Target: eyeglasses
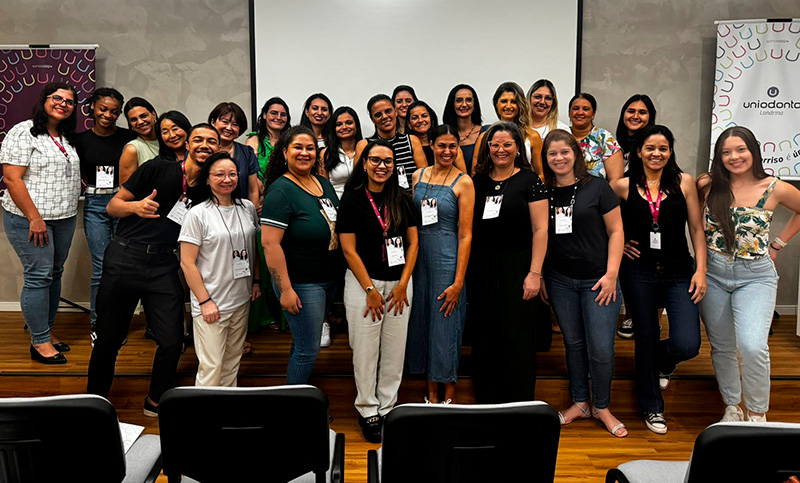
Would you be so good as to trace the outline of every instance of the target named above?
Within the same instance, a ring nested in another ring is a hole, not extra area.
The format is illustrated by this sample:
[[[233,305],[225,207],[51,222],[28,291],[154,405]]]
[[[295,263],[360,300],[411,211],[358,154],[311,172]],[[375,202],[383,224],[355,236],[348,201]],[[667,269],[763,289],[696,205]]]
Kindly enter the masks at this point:
[[[504,150],[509,151],[514,148],[516,144],[512,142],[499,143],[495,142],[489,142],[488,145],[490,149],[490,150],[495,151],[499,150],[502,147]]]
[[[538,94],[537,94],[532,96],[532,97],[535,101],[539,101],[543,100],[548,103],[552,103],[555,99],[551,96],[545,96]]]
[[[394,158],[382,158],[375,156],[367,156],[367,160],[373,167],[377,167],[383,164],[387,167],[390,167],[394,165]]]
[[[221,181],[222,181],[226,178],[228,178],[233,180],[238,178],[239,174],[237,173],[223,174],[225,173],[217,173],[209,175],[216,180]]]
[[[269,117],[285,118],[287,117],[287,113],[285,112],[280,112],[272,110],[268,111],[268,113]]]
[[[51,95],[46,97],[53,99],[51,100],[56,104],[65,104],[69,107],[74,107],[75,105],[75,101],[71,99],[66,99],[59,95]]]

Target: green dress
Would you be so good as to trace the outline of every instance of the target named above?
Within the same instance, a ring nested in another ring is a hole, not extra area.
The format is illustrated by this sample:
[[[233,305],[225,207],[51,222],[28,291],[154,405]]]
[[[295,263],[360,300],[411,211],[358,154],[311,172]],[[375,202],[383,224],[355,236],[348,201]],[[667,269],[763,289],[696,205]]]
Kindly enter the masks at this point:
[[[273,289],[270,275],[265,260],[260,229],[256,236],[257,248],[259,255],[259,259],[261,278],[261,288],[262,296],[251,303],[248,327],[248,332],[255,332],[266,326],[276,323],[280,323],[280,330],[284,332],[287,328],[286,320],[281,309],[280,303]],[[264,140],[260,145],[258,152],[259,167],[258,176],[262,183],[265,183],[268,160],[273,148],[266,136]],[[248,137],[257,136],[257,132],[247,133]],[[280,314],[280,321],[276,320],[275,314]]]

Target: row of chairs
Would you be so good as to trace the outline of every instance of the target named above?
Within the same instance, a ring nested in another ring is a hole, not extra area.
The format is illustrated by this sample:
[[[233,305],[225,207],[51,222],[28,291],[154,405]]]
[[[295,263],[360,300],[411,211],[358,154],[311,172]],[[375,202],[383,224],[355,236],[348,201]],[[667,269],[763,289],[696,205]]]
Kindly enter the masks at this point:
[[[88,395],[0,399],[0,483],[36,483],[48,481],[122,483],[155,482],[162,469],[169,482],[344,482],[344,436],[329,429],[328,400],[323,392],[311,386],[282,386],[266,388],[175,388],[165,394],[159,407],[160,436],[142,434],[125,453],[115,409],[105,398]],[[405,404],[396,408],[385,419],[381,449],[368,452],[368,483],[423,481],[450,483],[504,481],[553,482],[561,427],[555,410],[541,401],[482,406]],[[770,423],[729,423],[712,425],[698,436],[690,462],[639,461],[626,463],[608,472],[606,483],[693,482],[716,481],[782,483],[800,474],[800,424]]]

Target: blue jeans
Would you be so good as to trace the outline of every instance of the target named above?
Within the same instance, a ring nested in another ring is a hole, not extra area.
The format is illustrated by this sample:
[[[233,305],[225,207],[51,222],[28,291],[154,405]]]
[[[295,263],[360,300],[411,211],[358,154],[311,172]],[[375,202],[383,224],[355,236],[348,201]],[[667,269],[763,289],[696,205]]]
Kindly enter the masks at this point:
[[[297,293],[303,308],[295,315],[283,310],[293,337],[287,373],[287,384],[304,384],[308,381],[320,350],[320,343],[323,321],[333,303],[336,290],[336,282],[293,284],[292,288]],[[279,287],[273,283],[273,287],[277,297],[281,297]]]
[[[637,395],[641,409],[646,413],[664,413],[664,403],[659,384],[659,373],[671,374],[679,362],[691,359],[698,355],[701,341],[698,306],[692,302],[689,290],[692,273],[672,275],[624,257],[621,267],[620,276],[622,290],[635,327],[635,375]],[[666,308],[669,321],[669,338],[660,340],[659,324],[660,310]]]
[[[594,408],[605,409],[609,405],[614,362],[614,342],[617,320],[620,309],[621,299],[617,283],[617,298],[607,306],[599,306],[595,299],[600,291],[591,291],[598,279],[571,279],[548,267],[545,271],[546,287],[551,304],[564,338],[566,360],[570,383],[570,392],[574,402],[585,402],[593,399]],[[589,387],[589,376],[591,376],[591,395]]]
[[[711,347],[712,363],[723,400],[726,405],[737,405],[741,402],[743,390],[745,406],[752,412],[762,413],[768,411],[770,386],[770,361],[768,337],[777,295],[778,275],[771,259],[767,257],[756,260],[734,259],[709,249],[707,278],[708,287],[706,296],[699,307]],[[737,349],[741,362],[741,376],[737,357]]]
[[[90,290],[90,304],[91,310],[90,321],[93,328],[96,324],[96,298],[102,272],[104,254],[118,223],[118,219],[107,214],[106,207],[114,194],[96,194],[92,195],[86,194],[84,208],[84,228],[89,248],[92,265],[92,270]]]
[[[30,331],[32,344],[42,344],[50,341],[50,332],[53,326],[60,299],[63,268],[71,245],[76,223],[76,216],[64,219],[45,220],[49,243],[43,247],[36,247],[33,241],[28,241],[29,225],[27,218],[10,213],[4,210],[3,215],[4,229],[10,243],[16,252],[22,264],[24,281],[21,293],[21,311]]]

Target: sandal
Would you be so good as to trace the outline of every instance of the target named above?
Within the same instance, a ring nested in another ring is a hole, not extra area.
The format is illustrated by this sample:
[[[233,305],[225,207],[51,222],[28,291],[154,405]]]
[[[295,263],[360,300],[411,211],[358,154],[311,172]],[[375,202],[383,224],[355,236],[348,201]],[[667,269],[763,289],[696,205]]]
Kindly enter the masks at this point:
[[[628,434],[626,427],[623,423],[620,422],[612,427],[610,429],[607,424],[598,417],[598,414],[603,411],[607,411],[608,408],[597,410],[596,408],[592,408],[592,416],[599,421],[605,425],[608,432],[609,432],[614,436],[618,438],[625,438]],[[625,432],[621,432],[622,429]]]
[[[253,353],[253,349],[251,343],[245,341],[243,345],[242,354],[243,357],[251,355]]]
[[[590,411],[588,405],[585,409],[576,402],[572,402],[574,406],[578,407],[583,414],[581,416],[571,419],[568,422],[559,410],[558,415],[561,425],[565,425],[569,424],[578,419],[586,419],[591,416]]]

